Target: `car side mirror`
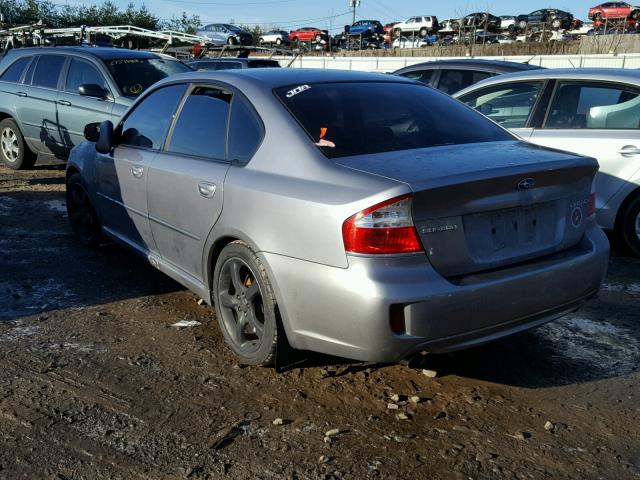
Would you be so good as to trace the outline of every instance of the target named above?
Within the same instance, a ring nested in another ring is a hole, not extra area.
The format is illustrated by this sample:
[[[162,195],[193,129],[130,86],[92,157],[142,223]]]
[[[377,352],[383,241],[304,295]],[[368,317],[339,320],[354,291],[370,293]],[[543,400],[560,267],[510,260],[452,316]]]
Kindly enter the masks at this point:
[[[107,93],[105,89],[99,85],[95,84],[84,84],[79,86],[78,90],[80,95],[84,96],[93,97],[101,99],[105,99],[107,97]]]
[[[91,142],[95,143],[98,141],[100,133],[100,123],[96,122],[97,123],[91,123],[86,125],[84,129],[84,135],[85,139]]]
[[[99,127],[99,136],[96,143],[96,149],[99,153],[106,154],[111,152],[114,146],[114,127],[111,121],[107,120],[102,122]]]

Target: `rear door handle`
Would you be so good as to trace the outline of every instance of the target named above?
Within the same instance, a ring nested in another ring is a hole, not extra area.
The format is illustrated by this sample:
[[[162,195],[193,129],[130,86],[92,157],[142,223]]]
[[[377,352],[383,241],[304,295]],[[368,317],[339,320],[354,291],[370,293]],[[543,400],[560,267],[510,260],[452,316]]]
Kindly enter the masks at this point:
[[[144,168],[141,166],[135,165],[131,167],[131,172],[134,177],[139,179],[143,177],[144,172]]]
[[[206,198],[213,198],[215,194],[216,189],[216,185],[215,184],[208,182],[202,181],[198,183],[198,190],[201,196],[202,196]]]
[[[27,93],[23,92],[16,92],[16,95],[20,97],[26,97],[28,96]]]
[[[67,106],[71,106],[71,102],[64,100],[60,100],[56,102],[60,105]]]
[[[627,145],[623,147],[617,152],[623,156],[631,156],[640,155],[640,148],[639,148],[634,145]]]

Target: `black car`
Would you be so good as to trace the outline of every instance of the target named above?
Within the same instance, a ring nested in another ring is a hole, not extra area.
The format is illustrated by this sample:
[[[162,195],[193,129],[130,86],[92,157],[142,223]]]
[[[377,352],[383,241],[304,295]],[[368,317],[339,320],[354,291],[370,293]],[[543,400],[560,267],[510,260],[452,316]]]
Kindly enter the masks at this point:
[[[400,69],[392,74],[402,76],[416,80],[431,86],[451,95],[469,86],[492,76],[519,71],[542,68],[524,63],[475,59],[467,60],[446,60],[425,62]]]
[[[517,16],[518,26],[521,30],[525,30],[529,26],[535,26],[539,27],[543,26],[554,30],[565,29],[571,29],[574,18],[572,14],[565,11],[554,9],[542,9],[523,15]]]
[[[466,16],[461,19],[461,24],[462,28],[473,28],[482,29],[493,32],[498,31],[501,26],[501,18],[486,12],[476,12],[478,13],[473,13]]]
[[[194,70],[202,71],[205,70],[226,70],[235,69],[258,68],[279,68],[280,66],[279,62],[275,60],[254,58],[244,58],[229,57],[225,58],[218,58],[194,60],[183,62]]]

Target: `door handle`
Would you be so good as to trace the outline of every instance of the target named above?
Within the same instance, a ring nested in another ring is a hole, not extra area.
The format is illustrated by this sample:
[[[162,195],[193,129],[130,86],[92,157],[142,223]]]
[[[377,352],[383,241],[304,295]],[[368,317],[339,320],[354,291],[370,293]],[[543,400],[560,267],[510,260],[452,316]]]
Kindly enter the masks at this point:
[[[20,97],[26,97],[28,96],[27,93],[23,92],[16,92],[16,95]]]
[[[200,195],[206,198],[213,198],[214,195],[216,190],[216,185],[212,183],[202,181],[198,183],[198,190]]]
[[[60,100],[56,102],[60,105],[67,106],[71,106],[71,102],[64,100]]]
[[[627,156],[631,156],[640,155],[640,148],[639,148],[634,145],[627,145],[623,147],[617,152],[621,155],[627,157]]]
[[[134,177],[139,179],[143,177],[144,169],[142,166],[139,166],[135,165],[131,167],[131,172],[133,176]]]

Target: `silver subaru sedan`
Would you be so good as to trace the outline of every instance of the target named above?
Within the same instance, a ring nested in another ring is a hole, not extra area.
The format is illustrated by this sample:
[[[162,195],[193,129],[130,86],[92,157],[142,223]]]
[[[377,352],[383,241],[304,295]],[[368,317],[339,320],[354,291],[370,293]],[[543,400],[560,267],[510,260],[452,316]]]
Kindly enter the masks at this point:
[[[232,72],[193,72],[161,81],[141,96],[119,123],[88,124],[85,132],[88,140],[73,150],[67,166],[67,206],[72,227],[83,244],[97,247],[103,238],[119,242],[215,306],[219,325],[227,343],[244,364],[265,365],[274,362],[278,344],[366,361],[397,361],[420,351],[443,352],[469,347],[535,327],[573,311],[597,292],[607,269],[609,244],[596,223],[593,184],[598,165],[594,159],[527,144],[470,108],[436,90],[403,77],[327,70],[258,69]]]

